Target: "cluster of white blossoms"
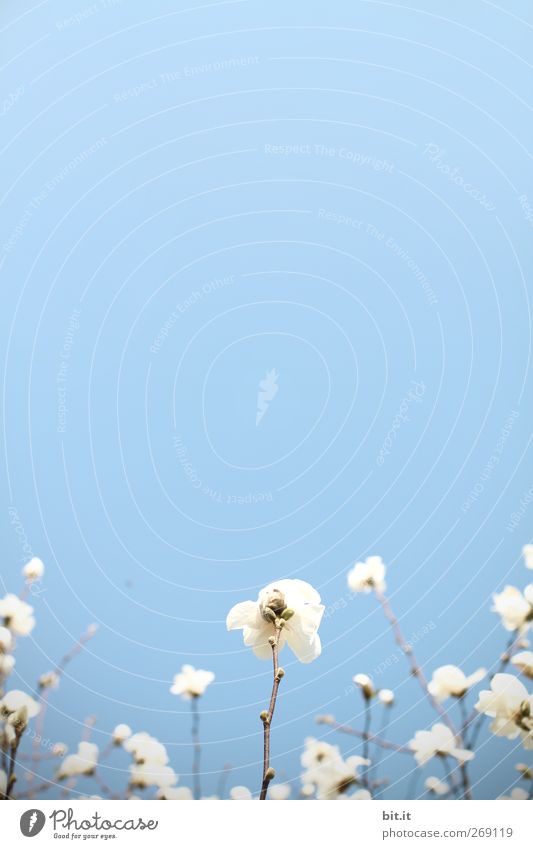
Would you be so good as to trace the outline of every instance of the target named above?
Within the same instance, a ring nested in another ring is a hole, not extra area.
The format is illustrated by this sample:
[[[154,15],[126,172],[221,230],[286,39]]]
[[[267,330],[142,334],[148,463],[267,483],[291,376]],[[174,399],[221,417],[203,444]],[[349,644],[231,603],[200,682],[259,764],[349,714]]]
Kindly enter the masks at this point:
[[[214,673],[206,670],[196,669],[191,665],[186,664],[182,666],[181,672],[174,677],[173,684],[170,689],[171,694],[180,695],[184,700],[188,700],[202,696],[205,692],[208,685],[214,681],[215,677]]]
[[[14,594],[9,593],[0,600],[0,621],[3,621],[3,626],[11,631],[13,635],[20,636],[28,636],[35,626],[34,608]]]
[[[355,800],[361,800],[370,798],[370,792],[365,788],[353,791],[355,786],[361,783],[361,778],[358,771],[359,767],[368,767],[371,760],[355,755],[344,760],[337,746],[311,738],[306,738],[301,759],[301,763],[304,770],[301,777],[303,786],[308,790],[312,787],[317,799],[324,800],[342,800],[347,798]]]
[[[57,772],[57,779],[62,780],[70,778],[93,775],[97,767],[99,754],[99,750],[96,744],[87,741],[83,741],[78,744],[78,749],[76,753],[67,756],[61,764]]]
[[[145,788],[151,786],[159,788],[171,788],[178,782],[178,777],[172,768],[168,766],[169,758],[165,746],[154,737],[146,732],[138,732],[128,737],[122,744],[124,750],[131,754],[133,762],[130,766],[130,786],[136,788]]]
[[[529,694],[523,683],[513,675],[501,673],[495,675],[491,681],[491,689],[481,691],[476,706],[476,710],[492,718],[491,729],[494,734],[511,740],[520,737],[525,749],[533,749],[533,695]]]
[[[257,601],[244,601],[234,606],[229,612],[226,622],[228,630],[243,630],[244,645],[251,647],[258,658],[267,660],[272,658],[272,649],[269,640],[276,632],[276,622],[284,623],[279,638],[279,651],[287,643],[299,660],[304,663],[309,663],[321,655],[321,643],[318,630],[324,610],[319,593],[307,582],[297,579],[283,579],[270,584],[260,592]]]

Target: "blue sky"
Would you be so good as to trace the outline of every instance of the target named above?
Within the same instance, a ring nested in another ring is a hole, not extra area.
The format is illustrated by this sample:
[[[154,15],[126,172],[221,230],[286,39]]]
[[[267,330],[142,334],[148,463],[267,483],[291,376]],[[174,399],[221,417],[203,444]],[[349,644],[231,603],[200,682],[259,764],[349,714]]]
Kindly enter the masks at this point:
[[[172,676],[187,662],[215,671],[216,680],[202,701],[204,790],[214,794],[222,766],[231,764],[230,783],[258,787],[262,740],[258,717],[270,691],[270,666],[257,661],[223,622],[230,607],[279,577],[300,577],[317,587],[329,612],[321,627],[324,654],[309,667],[287,657],[273,736],[273,762],[282,778],[297,779],[303,738],[321,732],[313,718],[324,711],[360,727],[363,707],[350,679],[364,670],[398,693],[389,735],[401,743],[434,719],[398,653],[374,599],[349,596],[345,576],[353,561],[378,553],[386,560],[391,600],[427,671],[448,662],[470,671],[493,664],[507,637],[490,608],[490,594],[508,583],[527,584],[520,548],[531,539],[531,467],[530,280],[533,192],[530,151],[532,11],[526,1],[461,3],[333,2],[324,7],[251,0],[225,3],[23,2],[3,3],[0,32],[4,60],[0,263],[4,281],[0,319],[3,369],[2,587],[17,591],[27,550],[42,557],[48,570],[35,601],[38,626],[19,646],[15,684],[29,688],[93,621],[100,630],[51,698],[46,733],[75,747],[86,715],[97,716],[93,739],[103,747],[118,721],[155,734],[166,744],[183,783],[190,784],[189,708],[168,693]],[[484,735],[475,770],[478,796],[492,797],[507,789],[522,753]],[[392,798],[405,796],[412,761],[384,757]],[[259,385],[274,369],[278,391],[256,425]],[[102,774],[115,789],[124,786],[127,759],[116,752]],[[354,741],[330,734],[346,754],[360,751]]]

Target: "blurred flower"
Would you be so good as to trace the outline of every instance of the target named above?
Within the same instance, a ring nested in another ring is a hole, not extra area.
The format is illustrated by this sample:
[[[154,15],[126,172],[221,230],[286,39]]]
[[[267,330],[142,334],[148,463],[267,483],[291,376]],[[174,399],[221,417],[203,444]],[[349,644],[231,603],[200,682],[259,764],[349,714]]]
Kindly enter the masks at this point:
[[[14,594],[8,594],[2,599],[0,599],[0,619],[3,619],[3,625],[13,633],[19,636],[26,636],[30,634],[35,625],[35,620],[33,616],[33,608]]]
[[[15,659],[12,655],[8,655],[0,654],[0,677],[8,677],[11,673],[15,665]]]
[[[130,784],[132,787],[145,788],[149,786],[165,787],[166,788],[176,784],[178,777],[172,768],[158,763],[149,762],[147,763],[138,763],[130,765]]]
[[[377,696],[380,702],[386,706],[392,706],[394,702],[394,692],[389,689],[382,689],[378,691]]]
[[[4,796],[6,795],[7,787],[7,776],[5,772],[4,771],[0,769],[0,795]]]
[[[367,558],[365,562],[357,562],[348,574],[348,586],[352,592],[360,592],[369,593],[373,588],[382,593],[386,588],[385,578],[386,570],[385,565],[380,556],[372,556]]]
[[[188,801],[193,799],[193,795],[191,789],[185,786],[179,787],[170,787],[166,786],[159,789],[157,795],[157,799],[170,800],[184,800]]]
[[[168,756],[165,747],[155,738],[145,732],[138,732],[132,736],[123,743],[123,748],[132,755],[137,764],[146,763],[164,765],[168,763]]]
[[[276,784],[270,784],[269,789],[269,795],[271,800],[286,800],[290,797],[291,793],[291,788],[290,784],[286,783],[278,783]]]
[[[360,673],[353,676],[353,682],[360,688],[365,699],[369,700],[373,698],[375,694],[375,692],[372,680],[367,674]]]
[[[529,793],[524,789],[519,787],[515,787],[511,792],[510,796],[500,796],[499,799],[502,800],[529,800]]]
[[[451,665],[445,665],[435,670],[428,686],[428,691],[438,702],[442,702],[448,697],[453,696],[457,698],[464,696],[470,687],[478,683],[486,676],[486,669],[481,668],[471,675],[467,677],[457,666]]]
[[[529,678],[533,678],[533,652],[529,651],[524,651],[515,655],[511,658],[511,662],[518,667],[521,672]]]
[[[60,678],[58,674],[54,671],[51,671],[44,674],[39,678],[38,685],[40,689],[48,689],[57,688],[59,684]]]
[[[257,602],[245,601],[234,606],[229,612],[226,623],[228,630],[242,629],[245,646],[250,646],[259,659],[270,659],[273,653],[268,638],[275,635],[275,620],[278,618],[285,623],[279,637],[279,645],[280,651],[286,641],[300,662],[309,663],[321,654],[321,642],[317,632],[324,610],[319,594],[310,584],[298,579],[284,579],[268,585],[260,592]]]
[[[369,790],[365,789],[359,789],[345,799],[352,800],[366,801],[372,799],[372,796]]]
[[[359,781],[358,766],[369,766],[370,760],[357,756],[352,756],[344,760],[338,747],[312,738],[306,738],[300,764],[306,769],[302,776],[303,785],[314,785],[318,799],[333,800],[346,793],[347,789]]]
[[[533,584],[529,584],[525,589],[523,594],[515,586],[507,585],[501,593],[493,595],[494,606],[492,610],[500,615],[504,628],[509,631],[517,630],[522,631],[527,630],[530,619],[533,613]]]
[[[307,783],[302,785],[300,792],[300,794],[306,798],[312,797],[315,792],[315,788],[314,784]]]
[[[20,690],[12,690],[5,694],[0,702],[0,713],[7,715],[15,712],[22,708],[26,708],[29,719],[34,717],[40,712],[40,705],[32,697]]]
[[[526,568],[533,569],[533,545],[528,544],[523,547],[522,552]]]
[[[3,626],[0,626],[0,652],[8,652],[11,648],[13,640],[11,631]]]
[[[451,787],[445,782],[434,776],[431,776],[425,779],[425,786],[428,791],[437,795],[444,795],[448,793]]]
[[[57,776],[58,780],[84,775],[92,775],[96,769],[99,751],[97,745],[92,743],[83,741],[78,744],[78,750],[76,754],[68,755],[58,769]]]
[[[252,793],[247,787],[243,786],[236,786],[231,788],[229,794],[231,799],[240,801],[245,800],[252,800]]]
[[[212,672],[200,669],[196,669],[192,666],[187,664],[182,666],[181,672],[174,677],[174,682],[170,690],[171,694],[181,695],[184,700],[189,700],[203,695],[208,685],[214,681],[215,676]]]
[[[509,739],[514,739],[520,736],[526,749],[533,749],[533,698],[519,679],[512,675],[504,673],[498,673],[491,679],[491,690],[484,690],[479,693],[479,699],[475,706],[476,710],[492,718],[491,731],[498,736],[503,736]]]
[[[44,564],[39,558],[34,557],[23,567],[22,571],[23,577],[30,583],[41,578],[44,573]]]
[[[63,757],[67,754],[68,749],[67,745],[61,742],[56,742],[52,748],[52,754],[57,757]]]
[[[112,735],[113,743],[118,746],[123,744],[127,739],[131,737],[132,732],[131,728],[126,724],[118,724],[115,728]]]
[[[432,726],[430,731],[425,730],[416,732],[414,738],[408,743],[409,747],[413,750],[415,758],[419,765],[423,765],[436,755],[441,756],[450,756],[455,758],[461,763],[472,759],[474,756],[473,752],[458,747],[455,737],[450,729],[445,725],[441,723],[437,723]]]

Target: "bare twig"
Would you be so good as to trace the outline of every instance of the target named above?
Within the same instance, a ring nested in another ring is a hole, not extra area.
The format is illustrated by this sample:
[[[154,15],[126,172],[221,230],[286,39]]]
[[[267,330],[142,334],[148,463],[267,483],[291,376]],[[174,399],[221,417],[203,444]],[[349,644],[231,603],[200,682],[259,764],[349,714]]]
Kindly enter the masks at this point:
[[[192,722],[191,733],[193,744],[193,763],[192,767],[194,787],[194,798],[198,800],[201,798],[200,764],[201,760],[201,747],[199,735],[199,722],[198,697],[193,696],[191,700]]]
[[[390,741],[372,733],[363,731],[349,726],[330,721],[327,724],[331,726],[334,730],[363,739],[367,736],[368,741],[382,748],[404,753],[413,756],[413,751],[407,746]]]
[[[270,702],[269,709],[261,714],[263,723],[264,739],[263,764],[263,773],[262,784],[260,794],[260,800],[266,800],[267,796],[268,786],[275,775],[274,771],[270,766],[270,733],[271,725],[275,709],[277,696],[280,682],[284,672],[278,665],[278,660],[279,640],[284,621],[276,618],[275,627],[275,635],[269,639],[272,648],[273,664],[273,684]]]

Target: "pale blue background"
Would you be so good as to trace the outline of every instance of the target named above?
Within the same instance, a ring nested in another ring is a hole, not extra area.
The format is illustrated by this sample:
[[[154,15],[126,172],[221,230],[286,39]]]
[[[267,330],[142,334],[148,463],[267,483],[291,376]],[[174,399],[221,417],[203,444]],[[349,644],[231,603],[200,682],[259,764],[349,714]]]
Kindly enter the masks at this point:
[[[188,706],[169,694],[170,679],[186,661],[215,671],[216,681],[202,701],[204,792],[215,793],[222,765],[233,765],[229,783],[258,787],[262,741],[258,716],[270,693],[271,667],[257,661],[223,625],[228,609],[277,577],[300,577],[316,585],[330,611],[322,626],[323,654],[312,666],[297,665],[288,653],[273,735],[273,761],[279,776],[297,782],[302,739],[318,732],[341,745],[344,754],[361,751],[355,741],[315,727],[314,716],[325,711],[361,727],[361,701],[350,689],[352,675],[391,661],[376,683],[396,689],[397,705],[388,735],[401,743],[433,720],[371,596],[349,599],[345,574],[354,560],[378,552],[389,565],[388,588],[408,636],[420,634],[416,651],[429,673],[441,663],[459,663],[467,672],[493,663],[507,636],[489,607],[492,590],[529,581],[519,553],[531,536],[531,506],[513,533],[506,528],[532,482],[529,281],[533,264],[531,229],[518,197],[532,197],[531,138],[533,14],[529,2],[388,2],[125,2],[113,4],[8,0],[0,12],[2,65],[1,338],[3,363],[2,588],[19,591],[24,542],[48,567],[35,603],[38,624],[30,639],[20,640],[14,685],[29,688],[92,621],[101,629],[52,696],[46,734],[75,748],[86,715],[98,717],[93,739],[104,748],[117,721],[156,734],[167,746],[182,783],[191,785]],[[477,796],[494,797],[509,788],[524,752],[514,744],[485,735],[473,771]],[[420,403],[412,403],[382,467],[375,461],[413,380],[426,386]],[[73,310],[81,311],[67,361],[65,433],[58,433],[58,372]],[[470,510],[461,508],[483,474],[511,411],[519,413],[494,470]],[[382,771],[390,777],[389,797],[406,797],[412,760],[384,757]],[[258,383],[272,367],[279,373],[279,391],[258,428],[255,424]],[[423,155],[429,142],[442,148],[441,161],[491,201],[489,210]],[[392,237],[425,274],[438,303],[432,303],[409,267],[385,244]],[[128,759],[116,752],[101,774],[114,789],[124,788]],[[267,145],[309,145],[309,153],[267,153]],[[177,317],[157,353],[149,350],[174,309]],[[187,476],[173,444],[177,435],[186,446]],[[267,495],[257,503],[231,503],[231,496]],[[339,215],[362,221],[360,228],[339,222]],[[442,775],[437,761],[423,773]],[[78,790],[98,792],[89,779]],[[205,283],[233,278],[202,292]],[[18,534],[9,509],[19,512]]]

